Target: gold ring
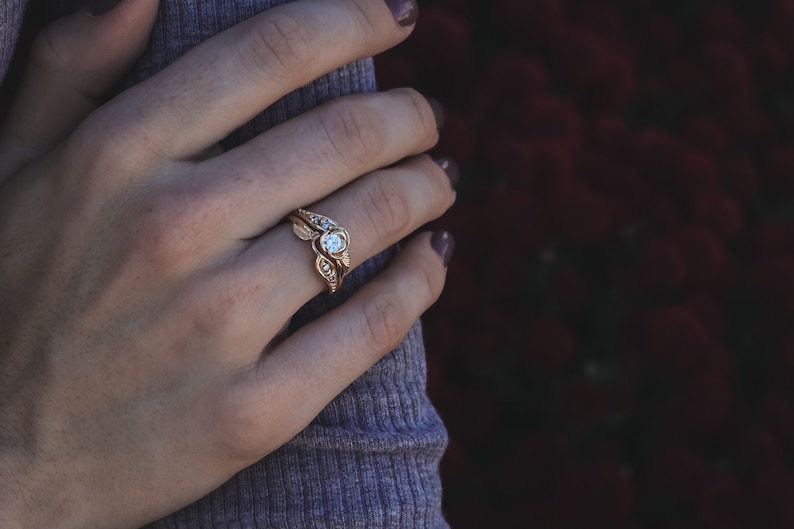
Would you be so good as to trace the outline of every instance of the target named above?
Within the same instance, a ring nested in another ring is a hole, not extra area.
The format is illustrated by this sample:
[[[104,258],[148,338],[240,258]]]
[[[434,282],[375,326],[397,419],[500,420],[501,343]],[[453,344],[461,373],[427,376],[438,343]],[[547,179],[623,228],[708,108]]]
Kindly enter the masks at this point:
[[[344,278],[350,270],[350,258],[348,252],[350,244],[350,234],[336,222],[328,217],[303,209],[297,209],[286,218],[291,221],[293,231],[298,238],[305,241],[311,241],[313,249],[316,255],[315,266],[317,272],[326,284],[329,294],[333,294],[340,288]]]

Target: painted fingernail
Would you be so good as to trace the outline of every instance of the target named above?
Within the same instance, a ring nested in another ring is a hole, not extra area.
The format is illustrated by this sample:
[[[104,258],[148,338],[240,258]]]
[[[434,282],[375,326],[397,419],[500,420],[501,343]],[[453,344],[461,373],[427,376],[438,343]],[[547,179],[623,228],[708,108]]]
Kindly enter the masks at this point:
[[[434,114],[438,130],[441,130],[444,124],[445,120],[445,113],[443,107],[439,101],[434,98],[425,96]]]
[[[434,250],[442,259],[446,268],[449,264],[454,252],[455,244],[454,237],[448,232],[444,231],[434,232],[431,238],[431,245]]]
[[[460,171],[459,167],[455,161],[448,157],[438,157],[433,159],[434,162],[441,167],[449,178],[451,186],[455,189],[460,179]]]
[[[117,5],[122,1],[120,0],[95,0],[90,4],[89,11],[92,16],[99,16],[104,14],[110,11]]]
[[[399,26],[406,27],[412,25],[416,22],[418,15],[418,7],[415,0],[385,0]]]

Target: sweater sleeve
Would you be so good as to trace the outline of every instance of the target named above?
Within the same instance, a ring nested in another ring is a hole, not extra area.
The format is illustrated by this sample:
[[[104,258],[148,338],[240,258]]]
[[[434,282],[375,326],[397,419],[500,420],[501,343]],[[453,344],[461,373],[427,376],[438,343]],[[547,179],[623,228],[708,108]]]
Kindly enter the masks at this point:
[[[0,82],[4,79],[15,51],[24,12],[27,5],[27,0],[11,0],[0,3]]]
[[[150,525],[150,529],[301,528],[390,529],[447,528],[441,512],[441,492],[438,465],[447,441],[445,429],[426,395],[426,363],[420,325],[416,323],[402,344],[337,397],[306,429],[280,449],[239,474],[210,495],[172,515]],[[284,0],[161,0],[161,9],[146,53],[130,77],[129,84],[138,82],[157,72],[196,44],[232,25]],[[372,60],[363,60],[348,65],[283,98],[228,138],[224,145],[227,149],[243,142],[275,124],[341,95],[376,90]],[[300,326],[338,305],[363,283],[384,268],[395,250],[389,250],[351,272],[341,292],[332,297],[323,295],[310,302],[293,319],[293,326]],[[83,0],[58,0],[56,16],[83,6]]]

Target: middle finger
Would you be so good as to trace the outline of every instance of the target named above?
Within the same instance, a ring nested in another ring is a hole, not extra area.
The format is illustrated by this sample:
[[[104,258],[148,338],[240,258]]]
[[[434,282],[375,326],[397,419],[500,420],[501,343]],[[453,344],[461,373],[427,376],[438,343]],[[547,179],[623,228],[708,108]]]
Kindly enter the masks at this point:
[[[348,62],[379,53],[398,43],[410,34],[410,26],[400,23],[399,14],[416,8],[413,2],[389,2],[403,6],[394,13],[383,0],[301,0],[271,9],[223,32],[196,47],[160,73],[123,93],[100,112],[107,118],[98,124],[105,130],[118,126],[126,137],[137,137],[150,146],[156,146],[159,156],[176,160],[189,159],[222,139],[287,93]]]
[[[198,164],[190,176],[191,184],[206,190],[206,195],[214,201],[230,205],[226,209],[235,213],[213,223],[205,229],[220,231],[217,238],[229,240],[248,239],[264,232],[296,208],[318,200],[362,175],[391,164],[406,157],[422,153],[433,146],[438,138],[439,107],[412,89],[398,89],[383,93],[355,95],[336,100],[282,124],[233,150]]]

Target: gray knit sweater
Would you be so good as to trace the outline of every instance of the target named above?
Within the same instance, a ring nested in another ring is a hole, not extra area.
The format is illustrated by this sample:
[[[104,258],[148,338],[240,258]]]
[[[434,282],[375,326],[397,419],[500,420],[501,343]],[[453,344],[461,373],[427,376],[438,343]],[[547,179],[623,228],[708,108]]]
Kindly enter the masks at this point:
[[[420,326],[416,324],[404,342],[334,400],[303,432],[277,451],[250,468],[242,471],[218,490],[194,504],[149,526],[153,528],[335,528],[339,529],[410,528],[447,528],[441,512],[441,497],[438,464],[446,443],[446,434],[439,418],[426,396],[425,358]],[[128,80],[133,84],[155,73],[204,39],[283,0],[161,0],[161,10],[147,51]],[[350,93],[376,90],[371,60],[350,64],[285,97],[227,139],[225,147],[236,146],[269,127],[335,97]],[[297,327],[345,300],[355,288],[383,268],[394,251],[376,257],[350,274],[343,291],[335,297],[320,296],[303,308],[293,320]],[[15,46],[27,0],[4,0],[0,5],[0,79],[5,74]],[[53,19],[83,6],[85,0],[32,0],[52,3]]]

